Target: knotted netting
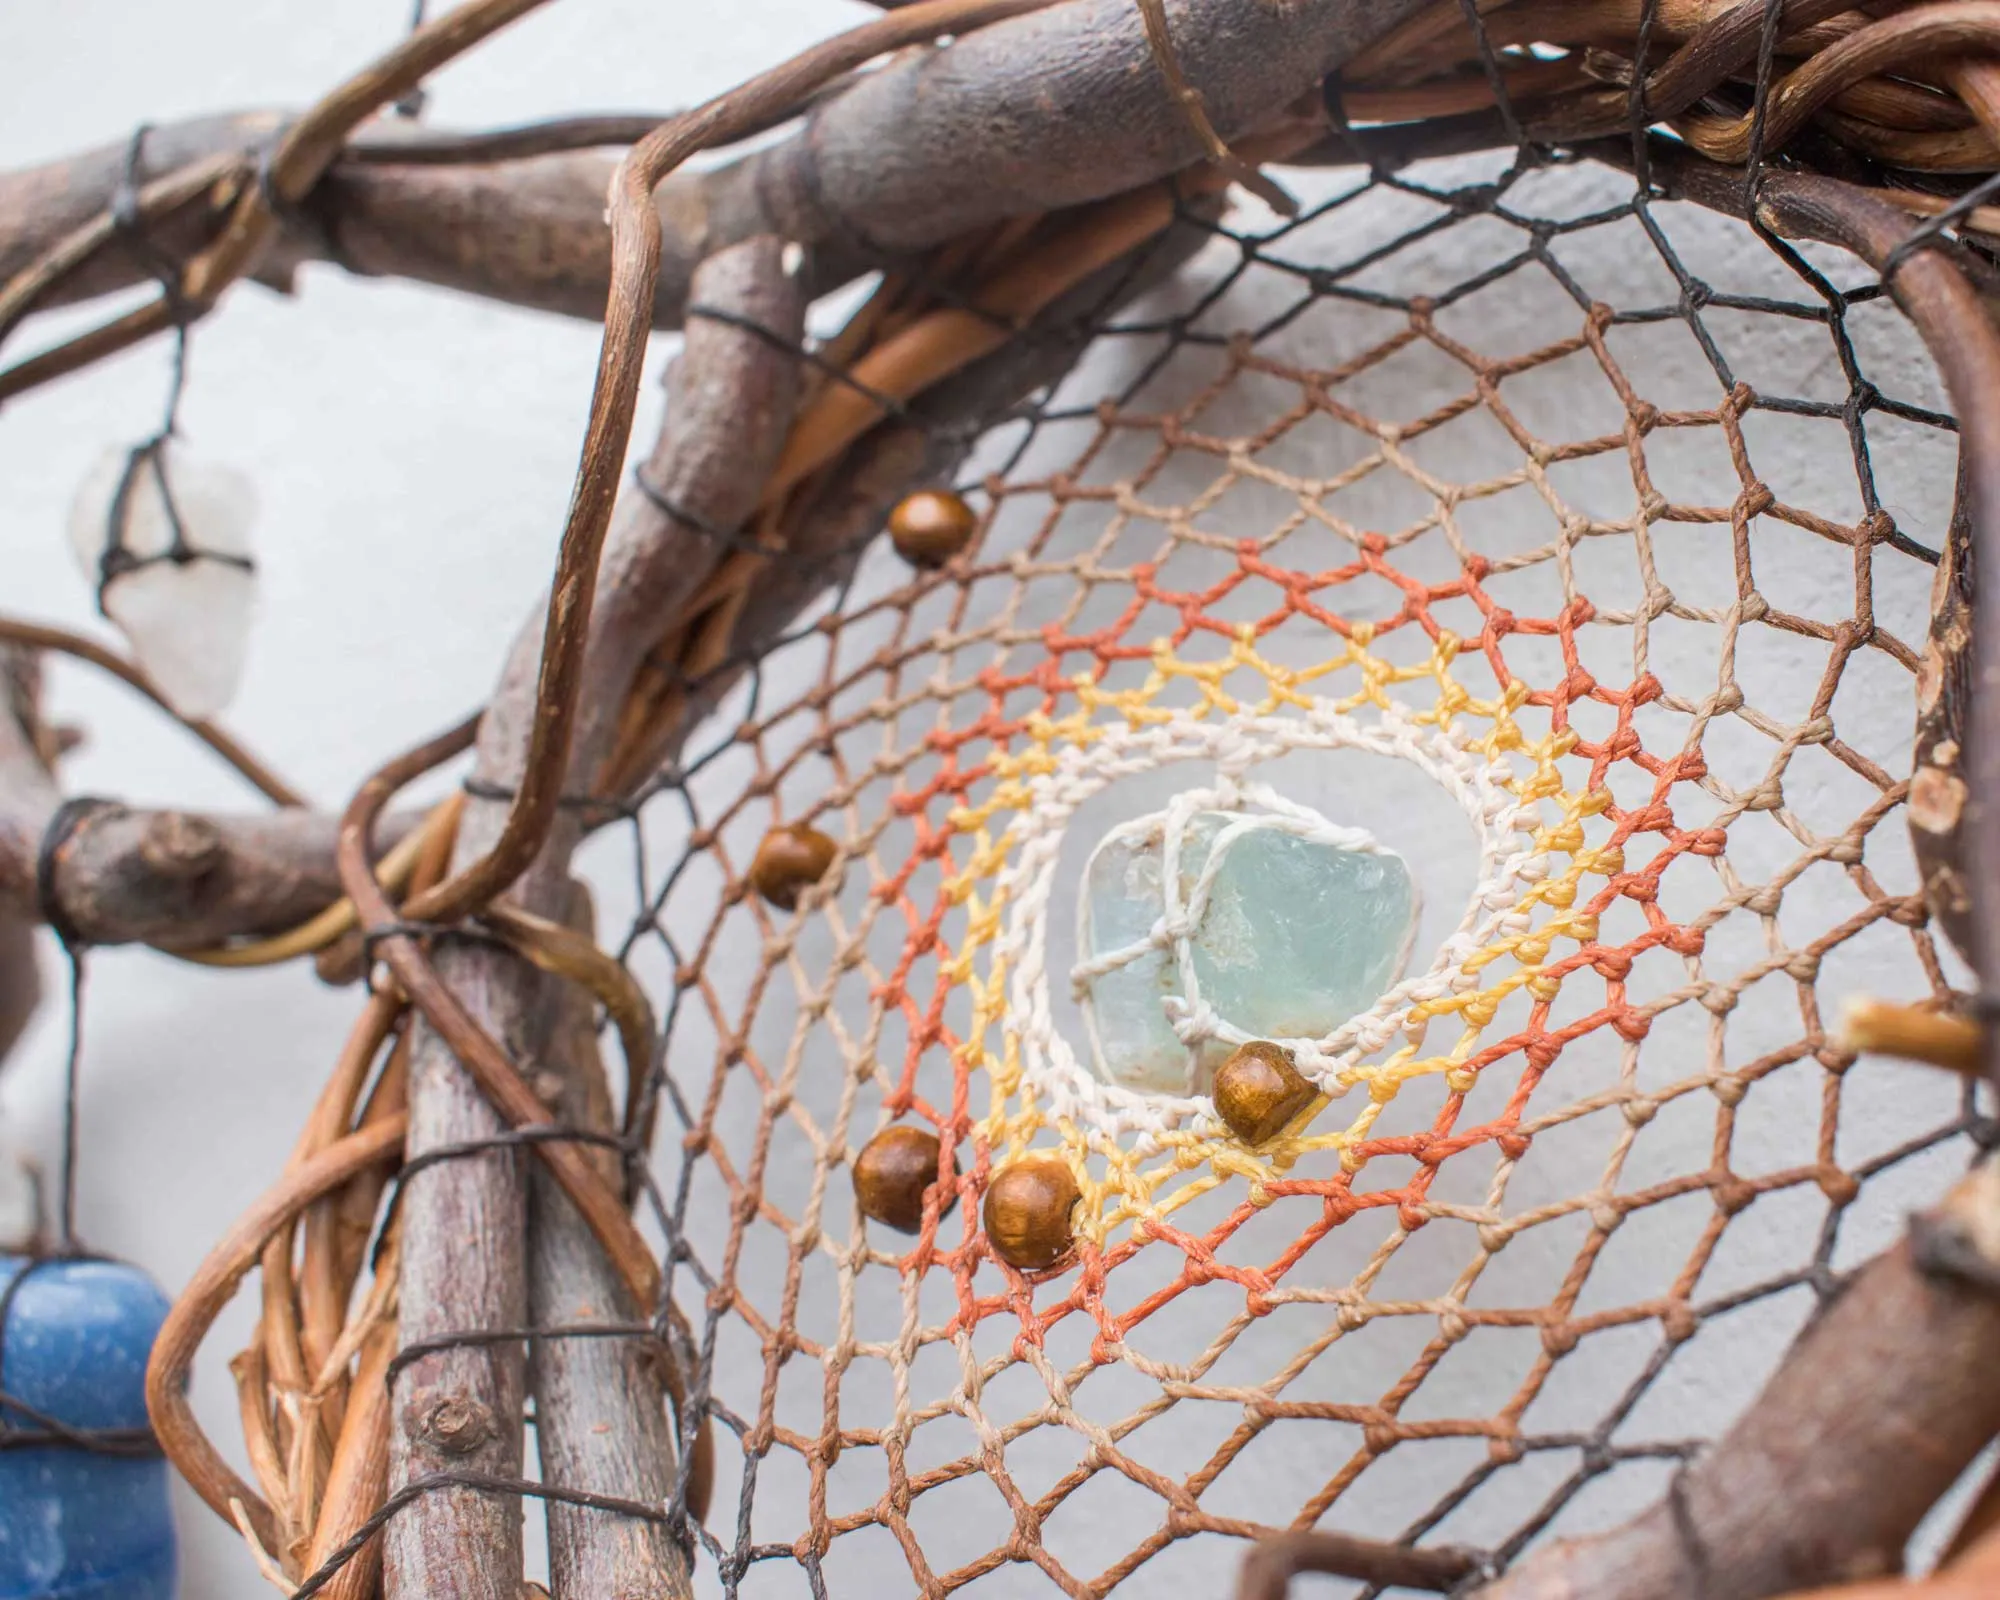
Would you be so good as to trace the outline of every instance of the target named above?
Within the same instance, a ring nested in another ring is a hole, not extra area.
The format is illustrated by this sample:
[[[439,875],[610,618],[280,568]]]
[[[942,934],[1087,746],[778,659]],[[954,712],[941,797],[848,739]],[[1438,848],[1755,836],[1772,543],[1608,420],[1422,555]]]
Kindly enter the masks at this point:
[[[513,1597],[523,1502],[546,1499],[549,1539],[711,1595],[1226,1593],[1250,1543],[1292,1529],[1355,1535],[1355,1588],[1472,1586],[1540,1540],[1682,1501],[1682,1473],[1758,1395],[1800,1329],[1994,1138],[1971,1079],[1853,1055],[1835,1021],[1853,995],[1961,1009],[1974,983],[1931,915],[1968,913],[1953,834],[1967,798],[1943,675],[1961,674],[1976,473],[1940,380],[1996,236],[1986,84],[1920,76],[1966,7],[1896,23],[1819,7],[1648,4],[1581,22],[1509,4],[1425,13],[1228,149],[1207,130],[1173,176],[907,251],[871,251],[828,221],[814,255],[762,229],[712,253],[679,315],[744,401],[727,439],[763,462],[727,516],[680,457],[720,457],[700,383],[671,378],[663,442],[623,490],[644,536],[606,546],[620,361],[633,385],[660,266],[630,267],[651,194],[714,108],[641,131],[614,190],[606,354],[545,634],[531,627],[475,734],[475,720],[371,776],[340,824],[338,902],[286,932],[183,954],[234,965],[315,953],[329,978],[368,977],[367,1006],[280,1181],[195,1274],[155,1350],[148,1397],[161,1446],[298,1600],[433,1591],[463,1565],[468,1594]],[[254,1266],[263,1316],[237,1375],[253,1489],[194,1424],[180,1381],[217,1312]],[[1251,1135],[1214,1092],[1217,1062],[1243,1048],[1288,1061],[1304,1099]],[[1048,1251],[1015,1251],[992,1223],[995,1182],[1029,1169],[1066,1173]],[[1292,903],[1323,892],[1272,840],[1341,856],[1373,898],[1317,948]],[[936,1139],[904,1231],[856,1175],[890,1129]],[[395,791],[478,742],[474,773],[370,865],[369,837]],[[880,536],[914,490],[949,490],[972,532],[949,549]],[[735,131],[763,135],[805,103],[783,69],[752,86]],[[1245,994],[1335,979],[1357,1002],[1252,1015]],[[554,126],[454,139],[423,156],[498,162]],[[46,832],[35,884],[47,910],[73,837],[102,801]],[[1121,851],[1153,872],[1143,917],[1106,888]],[[891,263],[800,323],[807,292],[855,277],[842,252]],[[618,669],[636,609],[619,576],[672,596]],[[816,117],[869,83],[818,60]],[[558,1596],[589,1590],[561,1549],[547,1567]],[[1138,1010],[1109,998],[1135,972],[1161,982]],[[950,56],[925,33],[892,73]],[[327,181],[364,188],[379,145]]]
[[[722,1593],[1225,1591],[1247,1537],[1299,1525],[1472,1546],[1503,1562],[1544,1531],[1597,1527],[1640,1504],[1745,1401],[1839,1274],[1889,1237],[1898,1208],[1939,1189],[1983,1129],[1961,1084],[1841,1053],[1828,1036],[1842,994],[1946,995],[1956,966],[1927,926],[1904,825],[1913,685],[1951,512],[1956,442],[1933,371],[1872,272],[1836,251],[1786,246],[1597,165],[1516,149],[1393,170],[1285,174],[1305,204],[1291,221],[1238,205],[1170,282],[1102,314],[1074,370],[986,430],[955,476],[981,520],[976,543],[941,572],[915,571],[882,544],[754,664],[630,821],[594,848],[622,853],[635,910],[620,956],[662,1005],[656,1225],[721,1461],[699,1567]],[[1303,1125],[1256,1150],[1231,1137],[1202,1095],[1124,1090],[1097,1077],[1070,980],[1083,864],[1106,832],[1200,785],[1253,786],[1380,839],[1410,861],[1428,902],[1408,974],[1306,1061],[1321,1100]],[[979,1210],[992,1171],[1034,1149],[1059,1150],[1082,1182],[1074,1261],[1026,1276],[993,1257]],[[866,1140],[898,1122],[935,1130],[957,1179],[933,1191],[914,1241],[862,1216],[849,1175]],[[838,842],[835,868],[787,914],[757,898],[746,875],[766,830],[804,823]]]

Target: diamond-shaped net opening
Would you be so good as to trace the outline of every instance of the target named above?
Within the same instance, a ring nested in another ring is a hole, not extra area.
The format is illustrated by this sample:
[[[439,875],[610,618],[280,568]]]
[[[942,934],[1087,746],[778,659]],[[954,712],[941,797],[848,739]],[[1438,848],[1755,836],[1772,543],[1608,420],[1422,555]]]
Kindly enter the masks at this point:
[[[1968,1157],[1973,1107],[1948,1076],[1846,1057],[1828,1039],[1839,996],[1946,994],[1955,960],[1928,929],[1903,818],[1916,668],[1951,513],[1957,443],[1930,360],[1869,271],[1837,251],[1784,246],[1601,166],[1506,151],[1375,174],[1286,172],[1305,205],[1289,222],[1239,204],[1177,275],[1101,318],[1086,353],[1054,387],[990,424],[957,475],[981,522],[975,546],[941,571],[915,570],[881,543],[739,679],[642,806],[590,847],[601,916],[665,1017],[648,1217],[692,1332],[691,1381],[720,1437],[717,1502],[699,1535],[698,1584],[730,1594],[1225,1592],[1247,1538],[1292,1526],[1461,1543],[1506,1559],[1541,1534],[1601,1525],[1643,1503],[1747,1402],[1820,1298]],[[1227,771],[1400,851],[1426,897],[1408,976],[1312,1065],[1315,1112],[1264,1147],[1234,1139],[1203,1096],[1116,1090],[1093,1075],[1069,978],[1083,864],[1106,831]],[[1073,1261],[1026,1276],[995,1259],[979,1220],[991,1173],[1030,1149],[1061,1151],[1083,1183]],[[958,1170],[909,1238],[861,1215],[850,1175],[862,1146],[892,1122],[934,1130]],[[800,823],[837,842],[835,867],[790,913],[759,900],[746,873],[767,829]]]

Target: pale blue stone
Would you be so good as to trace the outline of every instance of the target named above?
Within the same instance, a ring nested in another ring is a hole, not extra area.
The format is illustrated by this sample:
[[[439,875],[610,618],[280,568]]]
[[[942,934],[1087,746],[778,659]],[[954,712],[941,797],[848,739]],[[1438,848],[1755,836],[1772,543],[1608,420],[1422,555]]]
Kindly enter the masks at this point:
[[[1200,996],[1230,1023],[1256,1038],[1322,1038],[1373,1003],[1399,977],[1401,960],[1417,918],[1417,895],[1405,863],[1396,855],[1344,849],[1270,827],[1239,833],[1228,845],[1191,943]],[[1164,1002],[1181,996],[1177,966],[1169,950],[1155,949],[1084,984],[1095,1018],[1100,1074],[1128,1087],[1173,1093],[1187,1089],[1187,1056]],[[1163,917],[1161,840],[1157,831],[1109,842],[1094,855],[1087,876],[1080,948],[1086,961],[1138,943],[1150,935]],[[1205,810],[1191,818],[1180,848],[1181,904],[1188,904],[1218,832],[1242,814]],[[1203,1093],[1230,1046],[1209,1040],[1198,1060],[1195,1089]]]

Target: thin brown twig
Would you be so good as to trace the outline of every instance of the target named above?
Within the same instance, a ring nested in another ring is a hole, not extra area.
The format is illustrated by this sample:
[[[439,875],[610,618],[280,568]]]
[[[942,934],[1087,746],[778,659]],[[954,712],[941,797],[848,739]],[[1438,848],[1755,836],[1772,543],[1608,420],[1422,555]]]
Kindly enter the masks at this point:
[[[244,185],[218,235],[181,270],[177,283],[137,309],[0,372],[0,402],[133,345],[153,334],[205,316],[232,283],[250,269],[277,225],[276,208],[298,204],[335,160],[349,134],[367,117],[417,86],[424,77],[547,0],[468,0],[407,36],[399,44],[326,95],[287,129],[266,160],[258,181]]]
[[[1238,1600],[1284,1600],[1291,1578],[1308,1573],[1345,1577],[1373,1585],[1443,1592],[1453,1589],[1478,1571],[1478,1559],[1471,1553],[1450,1547],[1432,1549],[1398,1545],[1331,1531],[1306,1530],[1271,1537],[1257,1543],[1245,1557],[1238,1583]]]
[[[1208,115],[1202,94],[1186,78],[1174,47],[1163,0],[1136,0],[1151,50],[1171,96],[1207,152],[1210,161],[1284,217],[1297,216],[1299,208],[1296,198],[1233,150],[1219,135]]]
[[[205,1333],[262,1252],[266,1240],[312,1202],[400,1149],[408,1119],[400,1116],[345,1137],[292,1170],[245,1214],[206,1258],[163,1323],[148,1363],[146,1389],[149,1418],[162,1446],[190,1486],[219,1516],[232,1521],[231,1502],[241,1502],[260,1541],[270,1551],[282,1547],[272,1508],[231,1469],[198,1427],[187,1393],[187,1372]]]
[[[0,287],[0,343],[33,311],[38,298],[118,236],[124,224],[113,207],[109,207],[55,242]],[[243,159],[234,153],[220,152],[163,176],[138,190],[133,214],[138,222],[148,222],[183,205],[244,166]]]
[[[155,298],[105,323],[0,370],[0,405],[55,379],[83,369],[134,346],[174,325],[174,317],[165,298]]]
[[[553,118],[512,127],[466,133],[441,132],[420,127],[361,131],[343,147],[337,166],[486,164],[591,148],[631,146],[682,112],[593,113]],[[783,124],[850,86],[853,74],[841,74],[792,106],[778,107],[740,137],[752,138]]]
[[[69,630],[9,617],[0,617],[0,641],[66,655],[86,662],[120,680],[148,700],[203,743],[258,790],[282,807],[301,807],[309,803],[304,796],[278,776],[236,738],[210,720],[185,718],[173,707],[140,667],[94,640]]]

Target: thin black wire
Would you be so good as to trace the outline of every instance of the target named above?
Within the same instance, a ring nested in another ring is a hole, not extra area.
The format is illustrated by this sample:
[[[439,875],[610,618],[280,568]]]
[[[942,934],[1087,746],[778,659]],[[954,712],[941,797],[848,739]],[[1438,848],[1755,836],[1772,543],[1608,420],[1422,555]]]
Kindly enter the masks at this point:
[[[392,108],[397,116],[410,120],[420,118],[425,108],[428,97],[426,89],[421,84],[414,87],[394,103]],[[427,17],[427,0],[413,0],[405,34],[415,35],[424,25]]]
[[[1477,0],[1460,0],[1461,8],[1474,39],[1482,70],[1494,95],[1496,108],[1507,137],[1523,155],[1530,154],[1532,147],[1524,126],[1514,110],[1500,59],[1487,32]]]
[[[191,542],[166,469],[167,446],[177,435],[180,411],[187,384],[190,328],[195,316],[182,291],[178,266],[152,241],[142,215],[139,195],[144,143],[152,128],[141,122],[130,136],[110,210],[114,231],[158,284],[173,332],[168,389],[159,429],[129,450],[107,511],[104,541],[98,558],[97,605],[103,614],[110,585],[120,577],[161,563],[184,566],[200,559],[254,572],[249,557],[200,549]],[[168,523],[169,539],[164,549],[141,556],[127,545],[132,499],[143,476],[150,479]]]
[[[154,1458],[162,1453],[150,1426],[81,1428],[49,1413],[6,1389],[5,1368],[13,1318],[28,1283],[40,1272],[76,1263],[109,1260],[84,1248],[76,1229],[80,1111],[80,1064],[82,1055],[85,946],[64,938],[62,944],[70,966],[70,1026],[65,1063],[58,1193],[58,1235],[50,1246],[36,1249],[21,1262],[0,1293],[0,1453],[35,1448],[64,1449],[111,1457]]]
[[[69,1002],[70,1024],[65,1059],[62,1122],[62,1153],[59,1175],[58,1250],[66,1255],[75,1251],[78,1238],[76,1224],[79,1167],[80,1075],[83,1041],[83,1008],[86,970],[84,950],[79,946],[65,942],[63,946],[69,969]]]
[[[1774,80],[1778,43],[1781,36],[1785,0],[1765,0],[1758,46],[1752,117],[1745,167],[1744,212],[1750,223],[1769,243],[1777,237],[1765,227],[1758,214],[1758,201],[1764,176],[1765,145],[1770,91]]]

